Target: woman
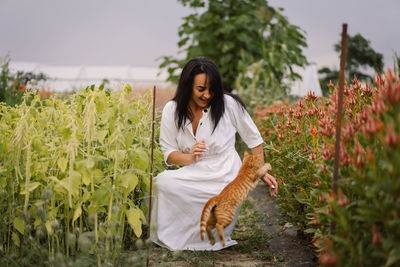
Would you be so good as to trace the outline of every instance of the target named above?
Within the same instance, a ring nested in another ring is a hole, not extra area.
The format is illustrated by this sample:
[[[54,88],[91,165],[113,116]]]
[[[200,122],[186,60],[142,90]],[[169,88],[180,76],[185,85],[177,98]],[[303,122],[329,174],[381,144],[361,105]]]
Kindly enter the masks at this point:
[[[220,74],[215,64],[207,58],[199,57],[189,61],[183,68],[175,97],[163,108],[160,133],[160,143],[167,165],[179,165],[184,167],[177,170],[167,170],[161,173],[154,179],[155,189],[155,199],[152,213],[151,240],[161,246],[166,247],[171,250],[218,250],[223,248],[219,242],[213,245],[200,239],[200,218],[203,207],[209,198],[220,193],[223,188],[235,178],[241,165],[241,160],[235,149],[235,135],[237,131],[254,154],[263,153],[262,146],[263,141],[261,136],[239,97],[224,93],[222,87]],[[225,230],[226,247],[238,244],[229,237],[236,222],[238,210],[234,220]],[[271,194],[275,194],[278,188],[274,176],[266,175],[262,179],[271,186]]]

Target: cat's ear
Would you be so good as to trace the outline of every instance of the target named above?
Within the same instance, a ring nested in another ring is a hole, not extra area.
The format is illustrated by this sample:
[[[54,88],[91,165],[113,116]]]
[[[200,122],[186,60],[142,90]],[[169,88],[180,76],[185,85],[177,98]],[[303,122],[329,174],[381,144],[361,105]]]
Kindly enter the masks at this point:
[[[247,157],[249,155],[247,151],[244,151],[244,157]]]

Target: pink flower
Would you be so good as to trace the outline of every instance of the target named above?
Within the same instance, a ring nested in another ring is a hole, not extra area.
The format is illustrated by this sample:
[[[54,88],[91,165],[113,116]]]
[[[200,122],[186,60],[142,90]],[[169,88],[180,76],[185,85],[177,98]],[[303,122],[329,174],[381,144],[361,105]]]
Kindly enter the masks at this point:
[[[316,157],[315,153],[311,150],[311,152],[309,156],[310,161],[311,160],[315,160],[316,158]]]
[[[376,225],[375,223],[373,226],[373,244],[377,246],[380,246],[382,242],[381,239],[381,235],[379,229]]]
[[[386,130],[386,135],[384,140],[386,145],[393,147],[396,147],[400,141],[400,137],[397,137],[392,125],[388,124]]]
[[[347,198],[346,198],[341,190],[339,190],[339,203],[338,201],[339,206],[344,206],[348,204],[349,202]]]
[[[294,133],[292,134],[299,135],[300,133],[300,132],[298,124],[296,124],[296,130],[292,131]]]
[[[367,134],[372,135],[373,135],[377,132],[381,130],[383,127],[382,123],[380,121],[376,120],[370,116],[368,116],[366,123],[364,126],[364,130]]]
[[[311,125],[309,130],[311,135],[313,136],[317,136],[318,132],[317,129],[312,126]]]

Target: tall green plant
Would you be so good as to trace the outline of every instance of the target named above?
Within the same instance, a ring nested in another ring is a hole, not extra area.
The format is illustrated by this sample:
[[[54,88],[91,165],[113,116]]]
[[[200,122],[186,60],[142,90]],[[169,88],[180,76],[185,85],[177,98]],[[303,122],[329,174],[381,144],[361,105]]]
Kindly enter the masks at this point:
[[[184,54],[184,59],[177,59],[170,56],[164,56],[160,68],[167,68],[170,81],[177,82],[179,71],[189,59],[199,56],[205,56],[214,61],[219,68],[223,79],[224,89],[233,90],[235,80],[241,71],[240,61],[245,60],[245,64],[250,65],[262,58],[269,63],[268,69],[277,81],[281,81],[285,76],[287,68],[294,64],[303,65],[305,61],[301,49],[306,46],[305,39],[300,29],[289,23],[288,19],[281,14],[282,10],[271,7],[266,0],[227,0],[223,1],[213,0],[206,1],[202,0],[179,0],[182,4],[199,11],[183,18],[184,22],[180,27],[178,32],[180,39],[178,46]],[[282,61],[281,56],[286,56]]]
[[[113,261],[120,253],[124,242],[131,243],[142,236],[142,225],[146,224],[147,204],[146,194],[149,190],[149,178],[151,122],[150,101],[149,96],[130,98],[131,87],[127,85],[119,92],[104,91],[93,86],[61,99],[53,96],[44,100],[35,90],[27,92],[21,105],[11,107],[1,103],[0,120],[0,205],[3,211],[0,225],[0,239],[4,255],[23,255],[23,246],[33,238],[53,256],[58,252],[68,255],[75,255],[80,251],[97,255],[99,263]],[[155,172],[162,171],[162,153],[156,143],[154,162]]]

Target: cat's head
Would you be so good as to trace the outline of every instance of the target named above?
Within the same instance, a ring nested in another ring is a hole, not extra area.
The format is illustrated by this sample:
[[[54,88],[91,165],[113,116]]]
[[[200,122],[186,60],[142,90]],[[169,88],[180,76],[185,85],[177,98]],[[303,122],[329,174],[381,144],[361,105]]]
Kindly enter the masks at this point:
[[[261,166],[261,158],[263,155],[262,153],[254,155],[249,154],[247,151],[244,152],[243,165],[249,168],[255,169],[259,169]]]

